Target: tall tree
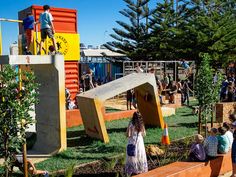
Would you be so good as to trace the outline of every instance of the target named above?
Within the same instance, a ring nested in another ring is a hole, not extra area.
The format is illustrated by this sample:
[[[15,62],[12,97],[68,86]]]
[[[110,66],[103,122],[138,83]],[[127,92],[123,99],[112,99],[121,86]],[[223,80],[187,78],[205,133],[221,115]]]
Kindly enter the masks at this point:
[[[191,49],[191,37],[189,37],[188,32],[187,23],[188,25],[191,13],[188,7],[189,3],[184,1],[178,1],[178,6],[176,7],[173,5],[175,4],[173,0],[169,1],[170,0],[165,0],[161,3],[157,3],[156,9],[151,19],[151,24],[150,28],[152,29],[151,34],[150,42],[149,46],[151,46],[152,50],[152,55],[153,60],[176,60],[182,58],[189,58],[188,54]]]
[[[174,49],[173,40],[175,33],[174,34],[175,17],[175,13],[173,4],[173,0],[169,2],[168,0],[164,0],[164,2],[162,3],[157,3],[157,6],[155,12],[150,20],[151,22],[150,26],[151,30],[151,37],[149,41],[152,49],[152,58],[155,60],[166,60],[170,59],[174,57]]]
[[[209,119],[212,115],[211,113],[212,109],[212,106],[219,101],[219,92],[221,84],[221,77],[219,73],[217,82],[213,82],[213,71],[211,66],[210,65],[210,56],[207,54],[202,54],[201,57],[202,57],[202,61],[200,65],[199,70],[196,76],[196,84],[195,88],[196,98],[198,99],[199,105],[199,109],[201,110],[199,115],[201,119],[203,119],[205,123],[205,128],[208,128],[207,127],[207,123]],[[207,134],[205,129],[205,135]],[[199,121],[201,121],[200,118]]]
[[[0,86],[1,84],[0,91],[0,157],[4,157],[5,163],[4,161],[5,171],[5,176],[8,176],[10,168],[12,161],[12,154],[17,153],[22,150],[22,146],[26,141],[26,135],[25,130],[29,125],[33,123],[32,116],[30,115],[30,111],[33,111],[33,105],[37,102],[37,98],[38,92],[37,93],[38,84],[33,81],[35,81],[35,77],[32,72],[24,72],[23,76],[22,84],[25,89],[19,89],[19,79],[16,79],[18,74],[11,65],[5,65],[0,73]]]
[[[229,61],[235,61],[236,57],[236,28],[235,7],[236,5],[235,0],[213,0],[205,1],[201,0],[195,1],[197,0],[191,0],[191,5],[195,12],[191,17],[192,21],[188,26],[190,30],[190,34],[195,42],[195,46],[192,51],[191,56],[196,59],[200,63],[201,59],[199,56],[200,53],[209,53],[213,61],[212,64],[222,63],[226,63]]]
[[[107,43],[106,42],[105,47],[113,51],[124,54],[132,60],[149,60],[149,54],[148,50],[149,50],[147,43],[147,40],[149,36],[148,31],[148,22],[147,18],[153,11],[148,9],[147,3],[151,0],[134,0],[136,1],[128,0],[124,0],[124,1],[127,5],[127,9],[120,11],[121,14],[127,18],[128,18],[128,22],[117,21],[117,22],[122,28],[123,29],[113,28],[114,34],[109,35],[115,40]]]

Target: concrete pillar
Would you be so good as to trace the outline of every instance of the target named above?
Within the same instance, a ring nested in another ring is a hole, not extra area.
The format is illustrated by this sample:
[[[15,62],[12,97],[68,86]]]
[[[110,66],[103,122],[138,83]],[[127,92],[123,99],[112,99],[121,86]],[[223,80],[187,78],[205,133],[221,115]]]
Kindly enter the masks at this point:
[[[23,65],[30,65],[35,73],[37,79],[36,81],[40,84],[39,91],[39,104],[35,105],[36,119],[36,124],[37,140],[33,148],[34,153],[41,154],[48,154],[60,151],[65,150],[67,146],[66,135],[66,125],[65,102],[65,81],[64,62],[64,58],[62,55],[50,56],[23,55],[11,55],[9,56],[0,56],[0,64]]]

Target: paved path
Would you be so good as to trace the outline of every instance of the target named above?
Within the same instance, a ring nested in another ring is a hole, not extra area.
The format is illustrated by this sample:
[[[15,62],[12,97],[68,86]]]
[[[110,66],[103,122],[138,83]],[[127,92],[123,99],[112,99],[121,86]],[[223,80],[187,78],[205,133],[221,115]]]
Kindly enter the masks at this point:
[[[47,159],[47,157],[32,157],[28,156],[28,160],[29,159],[34,163],[38,163]],[[1,158],[0,161],[0,165],[2,165],[4,161],[5,160]]]

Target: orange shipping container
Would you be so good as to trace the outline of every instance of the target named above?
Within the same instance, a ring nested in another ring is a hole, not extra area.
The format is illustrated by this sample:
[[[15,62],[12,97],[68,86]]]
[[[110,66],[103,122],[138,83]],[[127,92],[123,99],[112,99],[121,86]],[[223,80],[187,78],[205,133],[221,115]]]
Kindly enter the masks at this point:
[[[74,34],[78,33],[77,26],[77,10],[73,9],[59,8],[51,7],[50,9],[50,13],[51,13],[54,19],[53,24],[54,22],[55,31],[58,33],[69,33]],[[32,5],[32,6],[27,8],[23,10],[18,12],[18,18],[19,20],[23,20],[28,12],[32,12],[33,15],[35,19],[35,21],[38,21],[40,13],[44,12],[43,11],[43,7],[42,6]],[[19,30],[20,34],[23,34],[24,32],[23,26],[21,25],[19,25]]]
[[[78,62],[70,61],[65,61],[65,87],[69,89],[71,94],[71,99],[74,100],[77,93],[78,93],[79,89],[79,78],[78,80],[79,71]]]

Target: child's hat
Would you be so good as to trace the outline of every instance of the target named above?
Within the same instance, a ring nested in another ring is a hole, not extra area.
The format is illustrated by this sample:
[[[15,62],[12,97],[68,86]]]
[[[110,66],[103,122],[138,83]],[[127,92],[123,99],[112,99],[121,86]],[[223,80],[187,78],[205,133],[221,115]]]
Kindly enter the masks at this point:
[[[198,134],[196,135],[195,136],[195,141],[199,142],[199,143],[203,142],[204,139],[202,135]]]

